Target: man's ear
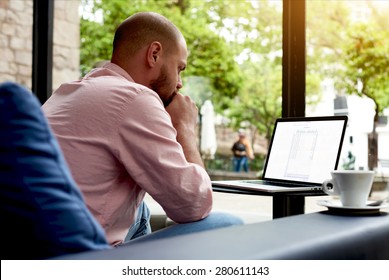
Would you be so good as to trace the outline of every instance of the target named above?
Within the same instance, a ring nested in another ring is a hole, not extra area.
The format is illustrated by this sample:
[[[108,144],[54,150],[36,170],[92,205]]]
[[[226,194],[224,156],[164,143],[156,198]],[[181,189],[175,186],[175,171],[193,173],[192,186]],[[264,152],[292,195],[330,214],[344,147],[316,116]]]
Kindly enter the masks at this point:
[[[154,67],[157,63],[161,57],[162,53],[162,46],[160,42],[156,41],[155,41],[150,44],[150,45],[147,52],[147,60],[148,64],[150,67]]]

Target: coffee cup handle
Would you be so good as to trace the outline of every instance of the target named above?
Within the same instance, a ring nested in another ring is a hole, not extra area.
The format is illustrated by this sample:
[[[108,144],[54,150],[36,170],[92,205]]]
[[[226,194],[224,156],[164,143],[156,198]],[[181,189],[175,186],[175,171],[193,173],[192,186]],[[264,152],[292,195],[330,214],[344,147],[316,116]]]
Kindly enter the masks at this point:
[[[329,180],[325,180],[322,184],[322,190],[329,195],[339,195],[339,193],[338,189],[334,183],[335,182],[331,179],[327,179]]]

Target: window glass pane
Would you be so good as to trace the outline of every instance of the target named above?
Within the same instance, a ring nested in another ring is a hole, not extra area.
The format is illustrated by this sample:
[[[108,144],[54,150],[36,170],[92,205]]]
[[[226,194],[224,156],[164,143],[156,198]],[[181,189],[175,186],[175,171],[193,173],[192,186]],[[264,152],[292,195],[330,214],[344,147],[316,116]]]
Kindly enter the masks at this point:
[[[282,1],[263,1],[221,1],[219,5],[216,1],[209,1],[210,29],[223,39],[222,47],[226,49],[220,54],[234,57],[229,66],[225,61],[217,62],[215,70],[221,77],[225,76],[231,81],[231,85],[224,83],[202,91],[211,95],[201,97],[198,103],[202,104],[207,98],[211,99],[219,116],[217,120],[218,139],[218,156],[223,156],[226,171],[234,169],[230,167],[231,161],[231,146],[238,138],[238,131],[244,131],[255,153],[255,159],[250,160],[250,171],[257,172],[262,170],[264,157],[269,143],[275,119],[281,116],[282,70]],[[195,92],[196,88],[202,90],[199,86],[192,86],[191,79],[199,77],[187,77],[189,82],[184,89],[189,94]],[[212,51],[212,56],[219,55]],[[231,72],[233,66],[236,71]]]
[[[252,161],[251,166],[254,173],[262,168],[263,157],[273,128],[274,120],[281,115],[282,51],[282,1],[252,0],[226,1],[222,0],[204,1],[195,0],[175,1],[171,0],[155,1],[134,0],[130,1],[114,0],[82,0],[81,5],[81,69],[83,75],[100,61],[110,59],[112,38],[117,25],[128,16],[139,11],[153,11],[164,15],[179,27],[186,39],[190,54],[187,68],[182,74],[184,86],[180,92],[192,96],[200,109],[207,100],[211,101],[216,112],[217,146],[217,153],[225,156],[221,162],[213,160],[214,166],[207,165],[211,168],[219,168],[231,171],[232,144],[238,137],[238,129],[244,129],[258,157],[258,163]],[[203,149],[203,156],[208,157],[207,150]]]
[[[387,124],[387,119],[389,112],[389,90],[388,86],[389,52],[389,23],[388,19],[389,1],[306,1],[307,21],[306,35],[307,43],[306,102],[306,116],[347,114],[349,118],[349,123],[343,147],[342,157],[339,163],[339,168],[348,169],[375,169],[382,159],[389,159],[389,146],[383,143],[389,143],[389,128]]]

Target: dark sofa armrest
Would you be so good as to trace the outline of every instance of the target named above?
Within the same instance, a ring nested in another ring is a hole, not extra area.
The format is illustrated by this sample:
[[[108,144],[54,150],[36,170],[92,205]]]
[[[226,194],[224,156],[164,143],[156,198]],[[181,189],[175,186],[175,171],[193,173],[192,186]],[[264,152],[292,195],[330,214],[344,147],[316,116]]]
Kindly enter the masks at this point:
[[[166,259],[389,259],[389,213],[382,213],[372,216],[347,216],[333,215],[326,211],[317,213],[287,217],[261,223],[236,226],[153,241],[130,244],[114,249],[102,251],[93,251],[62,256],[58,259]]]

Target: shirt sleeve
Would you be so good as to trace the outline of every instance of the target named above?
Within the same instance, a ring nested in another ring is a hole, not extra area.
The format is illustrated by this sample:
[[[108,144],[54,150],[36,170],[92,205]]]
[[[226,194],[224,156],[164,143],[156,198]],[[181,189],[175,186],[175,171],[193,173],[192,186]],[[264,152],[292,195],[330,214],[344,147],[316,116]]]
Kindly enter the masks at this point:
[[[181,146],[176,139],[177,134],[172,124],[170,117],[156,93],[145,91],[132,100],[124,110],[119,128],[116,149],[117,156],[124,165],[127,171],[137,184],[148,193],[163,207],[169,218],[178,223],[191,222],[205,218],[212,209],[212,194],[211,181],[205,169],[198,165],[187,161],[185,157]]]

